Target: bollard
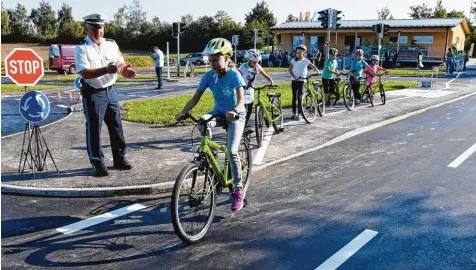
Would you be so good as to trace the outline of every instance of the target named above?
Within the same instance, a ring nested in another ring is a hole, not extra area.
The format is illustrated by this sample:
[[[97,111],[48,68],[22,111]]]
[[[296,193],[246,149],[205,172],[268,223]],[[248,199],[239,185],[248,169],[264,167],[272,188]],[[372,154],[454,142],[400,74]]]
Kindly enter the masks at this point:
[[[58,89],[57,94],[57,99],[60,100],[62,98],[61,93]]]

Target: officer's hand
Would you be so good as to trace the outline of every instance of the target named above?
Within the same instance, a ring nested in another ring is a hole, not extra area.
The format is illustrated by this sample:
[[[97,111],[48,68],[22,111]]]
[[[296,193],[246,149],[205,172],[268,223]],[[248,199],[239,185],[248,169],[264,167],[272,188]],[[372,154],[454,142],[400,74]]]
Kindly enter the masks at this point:
[[[136,74],[136,73],[132,68],[131,70],[131,65],[130,64],[126,65],[123,69],[122,67],[121,74],[122,76],[130,79],[135,78]]]
[[[114,64],[114,62],[110,62],[107,66],[106,69],[108,74],[112,74],[117,73],[118,68],[117,65]]]

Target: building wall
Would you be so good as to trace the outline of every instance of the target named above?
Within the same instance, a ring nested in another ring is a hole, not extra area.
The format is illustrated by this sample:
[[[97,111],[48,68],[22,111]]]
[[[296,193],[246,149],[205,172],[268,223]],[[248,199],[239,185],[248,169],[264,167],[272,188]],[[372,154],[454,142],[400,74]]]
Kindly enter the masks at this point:
[[[457,49],[458,50],[464,50],[465,39],[466,37],[465,33],[461,24],[451,29],[452,35],[448,45],[453,47],[454,45]]]
[[[407,43],[401,43],[399,48],[406,47],[412,47],[412,41],[417,36],[433,36],[433,43],[417,43],[416,45],[425,51],[425,56],[434,57],[443,57],[445,52],[446,34],[447,36],[446,28],[439,28],[437,29],[401,29],[400,36],[407,36]],[[377,36],[374,32],[358,30],[357,29],[346,32],[344,31],[338,31],[337,40],[337,46],[335,32],[331,32],[331,37],[330,41],[331,47],[338,47],[339,52],[344,53],[345,36],[355,37],[357,30],[357,36],[361,38],[361,46],[367,39],[371,46],[378,43]],[[290,52],[293,50],[292,41],[294,36],[303,36],[302,31],[297,31],[293,33],[281,33],[281,37],[279,49]],[[459,36],[458,49],[464,47],[465,34],[461,25],[460,25],[450,30],[450,33],[448,41],[448,46],[452,46]],[[318,36],[323,37],[322,40],[325,40],[326,34],[323,30],[311,31],[307,30],[311,33],[304,33],[306,46],[310,46],[310,40],[311,36]],[[383,46],[388,48],[392,51],[397,49],[397,43],[393,44],[389,43],[390,37],[394,36],[398,36],[398,32],[390,32],[388,36],[383,39]],[[322,47],[323,43],[318,46]]]

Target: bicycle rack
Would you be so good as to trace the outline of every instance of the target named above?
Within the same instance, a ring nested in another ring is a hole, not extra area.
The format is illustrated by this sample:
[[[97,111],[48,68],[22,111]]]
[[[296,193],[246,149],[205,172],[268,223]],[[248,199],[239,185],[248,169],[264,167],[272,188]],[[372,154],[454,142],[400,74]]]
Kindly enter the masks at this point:
[[[422,72],[422,70],[418,69],[417,82],[418,86],[422,88],[428,88],[432,89],[436,88],[437,83],[438,75],[439,70],[438,67],[433,67],[430,75],[428,76],[424,75]]]

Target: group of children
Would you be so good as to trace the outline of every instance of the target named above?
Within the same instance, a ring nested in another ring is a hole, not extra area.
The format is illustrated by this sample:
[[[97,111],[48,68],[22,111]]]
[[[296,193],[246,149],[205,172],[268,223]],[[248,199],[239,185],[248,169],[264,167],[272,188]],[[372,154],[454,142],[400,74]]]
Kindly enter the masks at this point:
[[[254,49],[247,51],[248,62],[243,64],[236,70],[232,61],[233,49],[232,45],[228,40],[221,38],[215,38],[210,41],[204,49],[203,54],[208,56],[212,69],[204,74],[194,95],[176,116],[177,121],[184,119],[185,115],[197,105],[206,89],[210,89],[213,95],[215,103],[214,108],[201,118],[206,120],[215,115],[224,115],[223,121],[228,121],[227,151],[230,162],[231,172],[234,180],[231,211],[242,210],[244,195],[242,191],[243,187],[241,179],[241,162],[238,154],[238,150],[244,128],[250,117],[253,109],[254,99],[253,83],[258,75],[262,75],[270,84],[274,85],[272,78],[265,72],[259,63],[262,58],[260,52]],[[296,103],[301,109],[301,98],[309,66],[319,74],[321,74],[317,67],[306,57],[307,47],[302,44],[296,47],[296,55],[292,60],[288,69],[292,79],[292,119],[300,119],[299,112],[296,108]],[[360,78],[365,71],[368,75],[367,79],[370,85],[375,82],[375,74],[384,69],[378,66],[378,56],[372,56],[372,62],[369,66],[363,59],[363,51],[357,49],[356,58],[351,65],[351,81],[356,99],[360,99]],[[334,78],[339,75],[336,57],[338,53],[337,49],[331,48],[329,58],[325,63],[322,78],[327,103],[329,104],[329,94],[334,93],[336,89]],[[209,127],[221,125],[221,120],[207,122]],[[207,127],[200,127],[202,130]]]

